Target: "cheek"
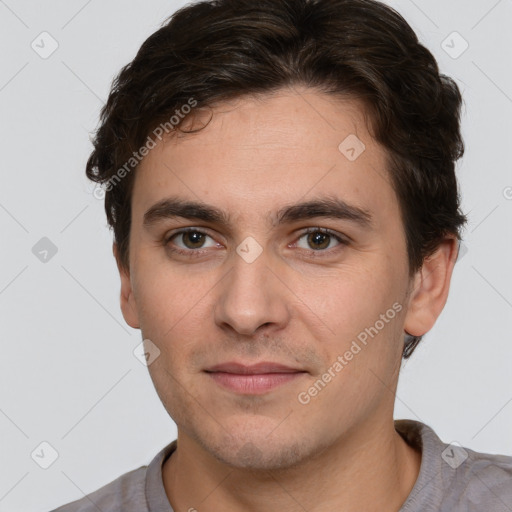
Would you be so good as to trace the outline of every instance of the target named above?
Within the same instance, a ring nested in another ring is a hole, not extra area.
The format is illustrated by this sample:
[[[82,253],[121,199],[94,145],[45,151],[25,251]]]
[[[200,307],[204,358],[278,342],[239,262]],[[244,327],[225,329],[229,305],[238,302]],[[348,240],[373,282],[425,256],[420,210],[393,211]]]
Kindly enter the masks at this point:
[[[175,332],[179,332],[185,325],[190,332],[194,331],[198,325],[204,325],[206,312],[204,311],[208,298],[208,290],[214,289],[215,281],[214,276],[207,273],[199,273],[177,266],[172,267],[167,263],[163,263],[152,261],[139,261],[138,270],[134,274],[134,294],[143,334],[151,335],[162,342],[173,337]],[[198,321],[198,316],[202,317],[202,323]]]
[[[323,351],[326,364],[332,364],[338,356],[352,349],[354,354],[347,353],[347,357],[360,360],[360,364],[368,358],[377,360],[396,357],[391,346],[400,334],[400,324],[404,307],[400,288],[397,283],[401,282],[399,276],[393,275],[393,267],[383,268],[382,263],[386,259],[382,258],[379,265],[360,267],[344,267],[321,279],[309,280],[302,280],[297,295],[304,298],[302,309],[304,317],[303,322],[312,326],[312,334],[320,340],[318,347]],[[306,320],[306,316],[310,319],[312,310],[318,320],[314,323]],[[358,353],[357,343],[361,347]]]
[[[301,399],[309,403],[303,407],[324,425],[336,430],[338,425],[350,423],[353,419],[385,402],[393,396],[388,387],[394,376],[400,363],[401,351],[399,340],[403,305],[398,292],[392,289],[392,283],[381,283],[360,279],[339,281],[339,290],[323,300],[323,319],[332,332],[318,340],[317,347],[325,364],[322,373],[311,378],[307,386],[300,390],[303,394]]]
[[[148,367],[149,373],[155,389],[164,407],[170,416],[176,422],[182,425],[194,420],[195,417],[198,413],[194,398],[195,395],[194,390],[190,389],[189,382],[184,376],[175,370],[174,366],[180,367],[174,356],[170,359],[168,353],[169,348],[165,347],[158,358]]]

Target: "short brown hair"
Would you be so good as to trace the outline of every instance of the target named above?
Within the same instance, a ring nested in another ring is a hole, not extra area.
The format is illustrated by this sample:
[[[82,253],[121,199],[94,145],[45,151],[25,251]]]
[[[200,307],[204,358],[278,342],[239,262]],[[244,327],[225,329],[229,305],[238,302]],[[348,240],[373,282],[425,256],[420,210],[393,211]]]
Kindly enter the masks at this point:
[[[85,173],[90,179],[108,187],[104,196],[108,223],[112,227],[122,267],[129,268],[129,240],[131,220],[131,198],[134,174],[126,164],[137,167],[132,155],[147,142],[150,132],[173,116],[178,120],[171,127],[179,130],[184,117],[175,114],[192,99],[197,108],[248,95],[268,94],[287,86],[302,85],[337,97],[360,99],[366,107],[370,132],[387,150],[389,175],[399,203],[407,244],[409,271],[411,278],[449,233],[461,240],[460,229],[467,220],[460,210],[454,162],[463,155],[464,146],[460,131],[461,94],[455,81],[439,72],[435,57],[419,42],[415,33],[398,12],[376,0],[205,0],[181,8],[144,42],[133,61],[125,66],[114,80],[108,100],[102,111]],[[404,347],[403,357],[408,359],[422,337],[412,337]]]

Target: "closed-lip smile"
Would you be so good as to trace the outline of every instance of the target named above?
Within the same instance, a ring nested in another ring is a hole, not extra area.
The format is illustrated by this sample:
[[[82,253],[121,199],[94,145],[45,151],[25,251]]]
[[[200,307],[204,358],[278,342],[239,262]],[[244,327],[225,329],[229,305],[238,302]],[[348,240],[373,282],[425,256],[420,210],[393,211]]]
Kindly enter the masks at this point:
[[[249,365],[236,362],[231,362],[223,363],[207,368],[205,371],[217,384],[226,389],[240,394],[251,395],[257,395],[267,393],[275,388],[298,378],[307,373],[307,371],[278,363],[264,361],[254,364]]]

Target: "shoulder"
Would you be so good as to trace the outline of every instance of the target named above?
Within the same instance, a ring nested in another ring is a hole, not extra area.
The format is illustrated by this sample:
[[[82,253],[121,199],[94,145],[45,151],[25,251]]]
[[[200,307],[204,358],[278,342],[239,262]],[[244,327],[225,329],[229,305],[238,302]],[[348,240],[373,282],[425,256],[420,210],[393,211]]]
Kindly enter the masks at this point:
[[[95,491],[78,500],[66,504],[52,511],[53,512],[98,512],[99,509],[103,512],[143,512],[147,509],[145,495],[145,479],[147,466],[143,466],[139,468],[126,473]]]
[[[489,512],[507,511],[511,510],[512,502],[512,456],[476,452],[468,448],[458,448],[466,458],[457,468],[446,469],[451,477],[451,485],[447,491],[445,500],[449,503],[467,503],[468,512],[485,510]]]
[[[78,500],[69,503],[51,511],[54,512],[148,512],[149,508],[148,502],[151,503],[151,509],[173,512],[168,501],[162,479],[162,465],[176,448],[178,440],[174,440],[157,453],[149,465],[142,466],[126,473],[95,491]]]
[[[409,444],[420,449],[422,453],[420,472],[414,487],[400,512],[415,512],[420,510],[424,512],[512,512],[512,456],[478,452],[456,443],[447,443],[441,440],[431,426],[412,420],[396,420],[395,427]]]

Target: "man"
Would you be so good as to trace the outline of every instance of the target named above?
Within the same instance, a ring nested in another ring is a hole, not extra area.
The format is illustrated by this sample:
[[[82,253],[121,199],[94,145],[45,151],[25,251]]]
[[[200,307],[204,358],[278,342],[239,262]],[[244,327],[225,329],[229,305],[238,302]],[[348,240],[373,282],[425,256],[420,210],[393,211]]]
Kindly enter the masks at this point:
[[[412,420],[393,420],[394,397],[402,358],[409,358],[423,335],[432,328],[445,305],[465,217],[460,211],[454,165],[464,152],[459,123],[461,96],[455,82],[440,73],[434,59],[398,13],[373,0],[220,0],[200,2],[182,9],[144,43],[133,62],[126,66],[114,82],[87,166],[87,175],[104,188],[106,214],[115,234],[114,253],[121,277],[121,308],[128,325],[141,329],[150,374],[162,403],[178,427],[178,437],[145,466],[124,475],[90,495],[56,510],[67,511],[343,511],[512,511],[512,457],[484,454],[443,443],[428,425]]]

